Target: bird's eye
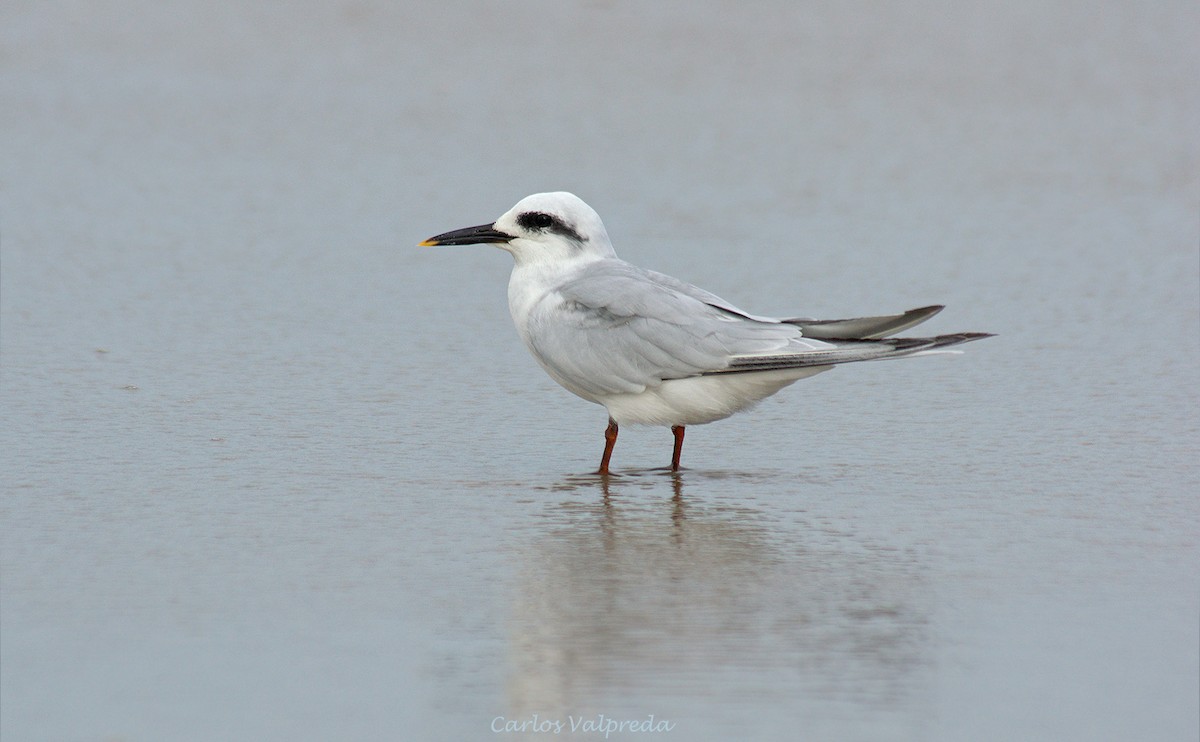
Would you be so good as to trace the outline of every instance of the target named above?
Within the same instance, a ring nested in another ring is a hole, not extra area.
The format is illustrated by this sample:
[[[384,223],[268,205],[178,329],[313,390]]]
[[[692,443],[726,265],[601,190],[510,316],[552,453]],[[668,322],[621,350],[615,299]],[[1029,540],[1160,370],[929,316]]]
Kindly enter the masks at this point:
[[[554,218],[549,214],[538,212],[528,212],[520,215],[518,219],[518,223],[527,229],[534,230],[543,230],[552,226],[554,222]]]

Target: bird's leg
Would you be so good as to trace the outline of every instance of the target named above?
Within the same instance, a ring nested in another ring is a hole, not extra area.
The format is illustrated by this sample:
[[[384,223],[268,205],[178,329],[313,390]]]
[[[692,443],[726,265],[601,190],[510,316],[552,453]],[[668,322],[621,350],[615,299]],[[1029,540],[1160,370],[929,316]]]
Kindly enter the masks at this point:
[[[681,425],[671,426],[672,433],[674,434],[674,445],[671,466],[671,471],[676,472],[680,469],[680,459],[685,431],[685,427]]]
[[[618,435],[618,425],[610,416],[608,425],[605,432],[605,447],[599,469],[596,474],[605,475],[609,475],[609,464],[614,446]]]

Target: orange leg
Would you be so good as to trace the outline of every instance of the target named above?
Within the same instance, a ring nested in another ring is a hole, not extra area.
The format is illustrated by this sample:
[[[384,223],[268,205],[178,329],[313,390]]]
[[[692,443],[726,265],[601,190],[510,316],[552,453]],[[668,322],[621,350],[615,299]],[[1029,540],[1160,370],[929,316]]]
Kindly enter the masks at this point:
[[[672,426],[671,430],[674,435],[674,445],[671,466],[671,471],[677,472],[680,467],[680,458],[684,438],[685,426]]]
[[[609,465],[612,453],[618,434],[618,426],[616,422],[610,418],[605,433],[605,447],[599,469],[596,474],[605,475],[609,475]]]

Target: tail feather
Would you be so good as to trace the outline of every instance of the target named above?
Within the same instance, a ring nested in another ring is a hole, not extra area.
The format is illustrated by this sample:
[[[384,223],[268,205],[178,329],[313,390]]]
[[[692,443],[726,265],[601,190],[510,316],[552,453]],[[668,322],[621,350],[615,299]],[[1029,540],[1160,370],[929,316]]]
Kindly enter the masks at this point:
[[[879,339],[900,332],[923,322],[935,315],[943,309],[944,305],[933,305],[910,310],[896,315],[831,320],[819,320],[800,318],[787,319],[783,322],[799,326],[805,337],[820,339]]]
[[[739,356],[732,359],[728,367],[710,373],[714,374],[762,371],[833,365],[852,362],[879,360],[942,352],[943,348],[992,336],[991,333],[968,332],[942,335],[924,338],[893,338],[871,339],[849,338],[821,338],[835,345],[831,348],[793,353]],[[957,351],[943,351],[953,353]]]

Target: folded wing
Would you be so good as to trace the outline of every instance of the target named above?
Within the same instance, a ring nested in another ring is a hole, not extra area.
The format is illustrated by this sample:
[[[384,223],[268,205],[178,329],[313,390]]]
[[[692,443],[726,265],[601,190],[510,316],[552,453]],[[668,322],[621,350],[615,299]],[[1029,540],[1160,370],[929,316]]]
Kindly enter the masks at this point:
[[[590,263],[582,273],[545,296],[529,318],[528,341],[536,357],[553,377],[573,392],[587,398],[620,393],[639,393],[666,380],[704,375],[792,369],[942,352],[945,347],[989,336],[985,333],[962,333],[923,338],[886,338],[926,320],[941,310],[941,306],[923,307],[896,315],[837,320],[779,319],[750,315],[710,293],[680,281],[615,259]]]
[[[617,260],[591,263],[583,273],[546,295],[531,315],[527,333],[530,347],[548,372],[567,388],[587,398],[614,393],[636,393],[670,379],[686,378],[728,368],[731,358],[752,354],[770,354],[833,347],[823,341],[805,339],[799,326],[768,318],[752,318],[707,292]]]

